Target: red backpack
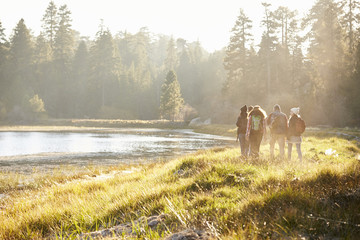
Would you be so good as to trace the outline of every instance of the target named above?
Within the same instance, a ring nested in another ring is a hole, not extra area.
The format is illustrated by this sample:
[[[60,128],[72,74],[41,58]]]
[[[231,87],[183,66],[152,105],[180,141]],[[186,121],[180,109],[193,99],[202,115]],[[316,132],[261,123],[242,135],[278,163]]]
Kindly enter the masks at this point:
[[[300,134],[304,133],[306,126],[305,121],[299,117],[296,122],[295,125],[295,129],[296,133]]]

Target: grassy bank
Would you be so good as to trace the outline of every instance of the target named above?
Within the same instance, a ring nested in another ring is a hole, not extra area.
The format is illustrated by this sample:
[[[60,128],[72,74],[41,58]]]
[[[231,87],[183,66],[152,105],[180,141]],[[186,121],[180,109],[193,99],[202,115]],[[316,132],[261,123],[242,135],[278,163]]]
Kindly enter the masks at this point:
[[[360,233],[360,179],[359,142],[325,131],[309,132],[303,143],[304,160],[300,164],[295,157],[292,161],[276,159],[271,162],[268,157],[268,145],[261,147],[262,155],[260,159],[241,159],[239,149],[215,149],[202,151],[167,162],[148,165],[102,167],[92,166],[82,169],[59,169],[53,173],[46,175],[35,173],[31,176],[9,173],[0,173],[0,239],[32,239],[61,238],[75,239],[77,234],[93,231],[126,222],[131,222],[141,217],[166,213],[168,217],[165,222],[166,228],[154,230],[148,228],[134,231],[133,238],[156,239],[186,228],[193,228],[205,230],[222,239],[251,239],[282,238],[297,239],[340,238],[355,239]],[[230,134],[233,130],[223,126],[217,126]],[[337,152],[327,155],[329,147]]]
[[[6,131],[11,130],[15,131],[28,130],[30,131],[35,128],[44,131],[59,131],[63,130],[70,131],[78,131],[95,129],[104,128],[171,128],[169,129],[178,128],[183,128],[187,126],[186,122],[180,121],[158,120],[139,120],[101,119],[48,119],[44,120],[40,120],[31,124],[31,123],[19,125],[15,125],[7,123],[0,123],[0,131]]]

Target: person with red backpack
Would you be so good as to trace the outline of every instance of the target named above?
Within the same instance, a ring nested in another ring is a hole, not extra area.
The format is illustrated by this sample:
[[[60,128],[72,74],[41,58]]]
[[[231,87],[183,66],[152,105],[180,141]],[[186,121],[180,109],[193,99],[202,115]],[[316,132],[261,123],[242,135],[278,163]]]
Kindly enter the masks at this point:
[[[300,109],[299,107],[297,108],[291,108],[290,112],[289,127],[287,136],[288,148],[288,159],[291,160],[292,146],[294,143],[296,146],[299,160],[302,161],[302,157],[301,146],[302,139],[301,135],[305,130],[306,126],[304,120],[300,117],[299,112],[300,114]]]
[[[273,109],[274,111],[271,113],[269,115],[266,119],[266,123],[270,128],[270,156],[272,160],[274,157],[274,151],[275,143],[277,142],[279,146],[280,156],[282,158],[284,158],[285,147],[285,143],[288,127],[288,119],[286,115],[282,112],[281,111],[280,105],[276,104]]]
[[[239,139],[241,151],[242,156],[245,157],[248,155],[248,142],[245,137],[248,123],[248,120],[247,107],[245,104],[240,110],[240,114],[237,120],[236,125],[238,127],[237,130],[237,138]]]
[[[256,105],[252,111],[249,114],[248,124],[246,134],[246,138],[249,142],[250,152],[251,156],[258,157],[259,157],[259,155],[260,145],[263,137],[266,133],[265,118],[266,120],[266,112],[258,105]]]

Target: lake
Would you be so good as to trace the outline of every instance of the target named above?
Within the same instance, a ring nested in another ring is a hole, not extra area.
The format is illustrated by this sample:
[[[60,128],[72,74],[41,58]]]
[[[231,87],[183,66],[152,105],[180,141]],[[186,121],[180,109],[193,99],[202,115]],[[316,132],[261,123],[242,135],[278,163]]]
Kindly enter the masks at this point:
[[[70,165],[85,166],[90,164],[97,165],[115,165],[121,163],[140,163],[162,160],[194,152],[201,149],[206,149],[214,147],[234,146],[235,142],[235,138],[224,137],[206,134],[195,133],[191,130],[185,129],[168,130],[160,129],[141,129],[126,128],[122,129],[112,129],[111,131],[85,132],[0,132],[0,170],[5,171],[30,171],[31,169],[40,167],[45,169],[57,167],[61,165]]]

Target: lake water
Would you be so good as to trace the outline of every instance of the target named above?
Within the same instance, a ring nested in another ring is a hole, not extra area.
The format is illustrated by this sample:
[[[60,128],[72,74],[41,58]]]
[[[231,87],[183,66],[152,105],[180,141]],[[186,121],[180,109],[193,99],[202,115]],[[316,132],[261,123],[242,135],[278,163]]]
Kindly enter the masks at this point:
[[[35,167],[48,168],[52,168],[62,165],[76,165],[85,166],[89,164],[98,165],[110,165],[122,163],[132,163],[156,161],[160,159],[165,159],[207,148],[229,146],[233,146],[235,142],[233,138],[229,138],[212,135],[195,133],[191,130],[133,129],[117,129],[110,132],[0,132],[0,170],[7,171],[28,171]]]

